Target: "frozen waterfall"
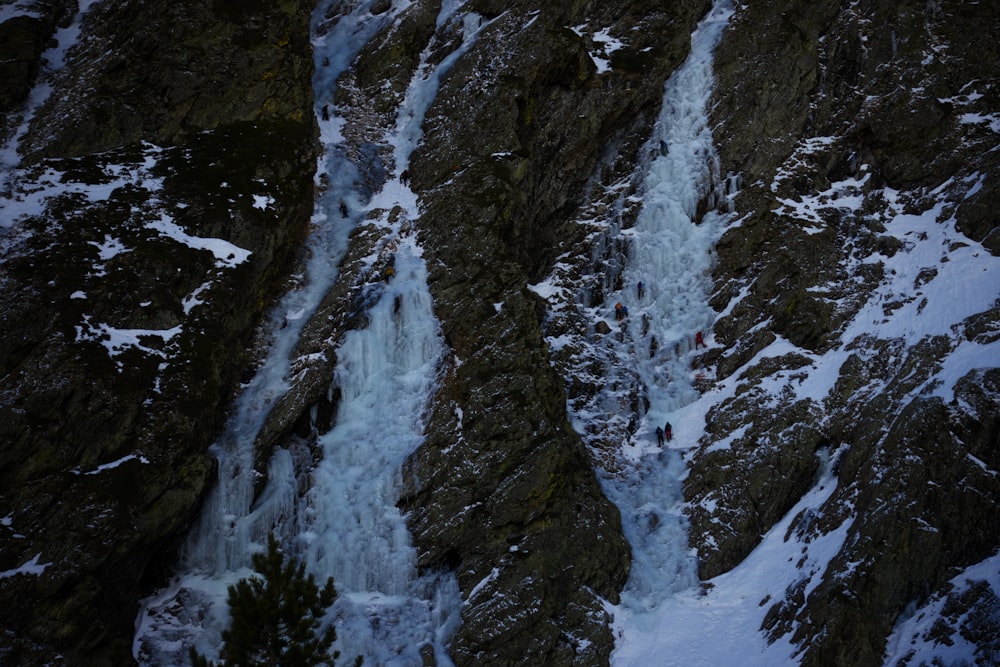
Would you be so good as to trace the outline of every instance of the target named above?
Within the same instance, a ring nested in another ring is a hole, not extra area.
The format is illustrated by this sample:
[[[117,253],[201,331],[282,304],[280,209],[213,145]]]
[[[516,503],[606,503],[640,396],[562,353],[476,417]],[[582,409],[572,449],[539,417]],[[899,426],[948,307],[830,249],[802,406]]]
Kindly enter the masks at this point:
[[[690,56],[665,84],[662,111],[643,153],[648,156],[639,194],[643,203],[633,228],[623,231],[629,247],[621,289],[608,295],[604,310],[619,301],[630,309],[616,355],[636,377],[649,406],[621,457],[627,462],[624,471],[602,475],[604,490],[622,512],[623,528],[633,552],[632,570],[615,617],[620,645],[629,641],[631,624],[643,624],[643,614],[659,605],[676,592],[698,584],[695,560],[688,547],[686,524],[680,512],[681,483],[685,470],[682,451],[695,445],[703,423],[698,417],[685,415],[685,408],[699,398],[693,366],[697,333],[704,330],[707,342],[715,315],[707,303],[714,246],[728,217],[718,204],[725,201],[706,111],[713,83],[712,54],[732,13],[728,0],[718,1],[693,34]],[[660,451],[654,431],[669,422],[673,427],[673,439]],[[702,200],[715,203],[700,215],[698,209]],[[630,664],[618,652],[612,664]]]
[[[347,158],[342,131],[345,121],[337,116],[333,95],[337,81],[369,39],[391,23],[409,4],[395,3],[390,11],[371,14],[371,1],[358,2],[331,25],[326,17],[333,0],[320,3],[314,14],[315,89],[324,153],[319,166],[325,185],[313,217],[310,260],[302,289],[288,294],[272,316],[273,339],[266,362],[238,400],[226,433],[213,449],[219,463],[219,481],[191,538],[172,585],[144,601],[138,622],[133,654],[142,665],[188,665],[187,647],[193,645],[209,658],[216,658],[228,619],[225,588],[250,573],[251,553],[264,547],[269,532],[274,531],[286,552],[301,559],[320,582],[333,575],[340,596],[324,621],[338,624],[338,648],[346,660],[362,654],[367,664],[401,667],[422,665],[430,652],[439,666],[452,664],[444,647],[459,623],[460,593],[453,574],[417,573],[416,554],[403,516],[397,508],[402,462],[423,442],[423,412],[435,387],[443,345],[427,284],[427,273],[413,229],[419,224],[416,197],[399,178],[422,134],[421,122],[436,94],[441,76],[474,42],[484,24],[475,13],[463,13],[461,0],[443,2],[436,25],[460,27],[463,38],[447,57],[431,65],[428,46],[401,103],[395,126],[384,133],[384,149],[393,153],[393,172],[375,193],[360,191],[360,168]],[[321,457],[304,479],[296,476],[292,453],[279,447],[271,458],[266,487],[254,498],[253,443],[275,401],[288,390],[289,359],[306,320],[337,279],[337,267],[346,250],[350,232],[361,220],[379,230],[381,249],[391,249],[395,274],[388,282],[375,275],[368,287],[380,297],[365,313],[366,327],[347,332],[340,341],[333,383],[341,393],[334,428],[317,439]]]

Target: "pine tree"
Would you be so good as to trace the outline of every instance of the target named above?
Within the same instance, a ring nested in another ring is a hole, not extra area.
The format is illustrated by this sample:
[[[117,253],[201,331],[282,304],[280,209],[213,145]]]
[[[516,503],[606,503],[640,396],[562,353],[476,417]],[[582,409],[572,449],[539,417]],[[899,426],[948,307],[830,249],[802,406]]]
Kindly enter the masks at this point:
[[[285,559],[274,536],[270,534],[267,553],[253,555],[254,574],[227,588],[232,621],[230,627],[223,632],[222,664],[232,667],[247,667],[261,665],[288,667],[312,667],[322,664],[333,665],[340,652],[329,653],[336,638],[335,628],[331,626],[317,636],[323,614],[338,596],[331,576],[322,588],[318,587],[312,574],[306,574],[305,565],[293,558]],[[194,667],[215,667],[192,647],[191,657]],[[354,665],[362,664],[359,656]]]

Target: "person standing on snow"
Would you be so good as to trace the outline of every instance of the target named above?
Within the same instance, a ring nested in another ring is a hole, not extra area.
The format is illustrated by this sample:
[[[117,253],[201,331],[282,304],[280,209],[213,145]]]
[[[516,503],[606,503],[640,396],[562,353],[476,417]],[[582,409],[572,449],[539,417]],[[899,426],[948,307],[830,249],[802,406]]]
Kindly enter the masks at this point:
[[[663,430],[665,440],[669,443],[672,439],[672,425],[667,421]]]
[[[704,346],[707,350],[707,345],[704,340],[702,331],[697,331],[695,338],[696,346],[696,350]]]
[[[661,427],[657,426],[655,431],[657,439],[658,447],[662,448],[664,445],[664,432]]]

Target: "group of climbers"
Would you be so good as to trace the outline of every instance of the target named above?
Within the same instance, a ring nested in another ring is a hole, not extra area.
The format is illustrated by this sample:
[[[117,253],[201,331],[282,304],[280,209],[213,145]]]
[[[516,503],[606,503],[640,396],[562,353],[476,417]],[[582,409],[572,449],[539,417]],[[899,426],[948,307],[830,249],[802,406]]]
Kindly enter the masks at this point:
[[[615,320],[621,322],[629,317],[628,307],[624,305],[619,301],[614,305]],[[695,335],[695,350],[708,347],[704,339],[703,331],[697,331]],[[645,289],[643,282],[639,281],[636,286],[638,299],[643,299]]]
[[[666,442],[672,441],[672,426],[668,420],[664,427],[657,426],[656,431],[657,442],[659,447],[662,448]]]
[[[620,321],[625,320],[629,314],[627,306],[625,306],[619,301],[615,306],[615,320]],[[644,297],[644,285],[640,280],[637,285],[637,295],[640,300]]]
[[[666,422],[664,427],[657,426],[655,430],[658,447],[663,448],[665,444],[671,442],[673,437],[671,422]],[[625,332],[625,321],[628,317],[628,308],[619,301],[614,305],[615,319],[621,323],[622,331]],[[694,336],[695,349],[708,348],[702,331],[697,331]],[[636,285],[636,294],[638,299],[642,300],[645,294],[645,284],[640,280]],[[651,345],[651,357],[657,348],[655,337],[653,338]],[[644,314],[644,321],[647,321],[645,312]],[[645,326],[642,334],[646,333]]]

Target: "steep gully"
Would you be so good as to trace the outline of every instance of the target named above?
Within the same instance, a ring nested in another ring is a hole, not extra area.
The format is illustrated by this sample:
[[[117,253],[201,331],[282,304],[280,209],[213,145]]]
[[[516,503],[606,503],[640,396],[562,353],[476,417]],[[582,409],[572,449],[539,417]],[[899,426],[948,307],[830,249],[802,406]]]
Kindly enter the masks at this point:
[[[618,333],[589,335],[591,344],[602,347],[608,381],[592,401],[571,413],[580,433],[595,433],[595,422],[608,421],[608,416],[636,414],[629,409],[635,395],[639,397],[638,423],[617,424],[620,447],[601,474],[604,490],[623,513],[623,529],[633,550],[632,572],[622,599],[629,614],[652,609],[676,591],[698,584],[696,564],[688,547],[686,521],[680,513],[681,479],[686,471],[681,453],[692,448],[700,435],[700,420],[688,418],[683,409],[700,396],[696,386],[697,337],[710,331],[715,315],[707,303],[714,245],[731,216],[727,211],[734,184],[721,181],[712,136],[707,119],[707,106],[712,88],[712,53],[732,12],[730,2],[717,2],[692,35],[692,53],[666,84],[662,110],[637,170],[641,208],[632,227],[623,229],[620,218],[609,223],[611,237],[618,237],[626,251],[621,271],[604,274],[605,304],[584,310],[592,323],[607,320],[613,303],[624,303],[630,314],[618,324]],[[590,441],[596,459],[607,461],[606,434]],[[672,424],[674,440],[659,445],[655,430]]]

